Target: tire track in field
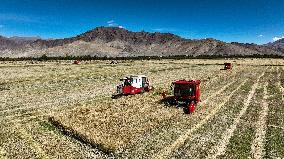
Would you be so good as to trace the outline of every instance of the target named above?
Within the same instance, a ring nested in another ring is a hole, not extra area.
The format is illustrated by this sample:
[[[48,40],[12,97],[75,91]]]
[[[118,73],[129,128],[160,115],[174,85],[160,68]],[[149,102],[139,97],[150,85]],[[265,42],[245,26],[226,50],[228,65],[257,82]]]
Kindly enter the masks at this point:
[[[235,130],[240,121],[241,117],[245,114],[248,107],[251,101],[251,100],[255,93],[256,89],[258,86],[259,81],[262,76],[264,76],[265,72],[263,72],[257,79],[256,83],[253,85],[251,90],[247,98],[245,102],[244,100],[244,106],[241,110],[239,114],[235,119],[233,123],[222,136],[222,137],[219,141],[219,143],[210,150],[209,155],[207,158],[214,159],[221,155],[223,155],[225,152],[228,144],[229,144],[231,136],[232,137]]]
[[[267,125],[267,120],[268,110],[269,110],[267,101],[268,97],[267,86],[268,86],[268,82],[266,82],[264,86],[263,97],[262,104],[263,108],[260,114],[258,122],[256,124],[256,130],[255,137],[252,143],[251,149],[251,153],[254,159],[259,159],[263,158],[265,152],[264,151],[264,141],[266,133]]]
[[[162,158],[167,158],[171,153],[175,151],[182,146],[183,146],[186,141],[190,137],[192,133],[200,128],[205,124],[206,124],[208,120],[209,120],[224,106],[235,93],[237,91],[246,83],[248,79],[245,79],[235,90],[231,92],[223,102],[217,106],[202,120],[192,128],[189,129],[175,141],[170,145],[167,146],[163,149],[153,156],[153,158],[164,159]],[[221,91],[219,91],[212,95],[205,100],[204,102],[206,102],[211,98],[221,93]],[[223,87],[228,87],[229,85],[230,84],[234,82],[232,82],[228,84]]]

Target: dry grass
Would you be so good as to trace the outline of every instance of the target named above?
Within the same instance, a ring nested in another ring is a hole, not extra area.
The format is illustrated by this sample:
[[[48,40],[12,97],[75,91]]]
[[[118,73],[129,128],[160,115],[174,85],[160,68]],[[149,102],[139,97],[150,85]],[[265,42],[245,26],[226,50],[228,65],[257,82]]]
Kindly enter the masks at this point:
[[[162,153],[165,147],[169,147],[170,152],[162,158],[176,153],[182,149],[187,152],[192,149],[185,146],[192,138],[196,138],[203,127],[208,131],[207,125],[213,123],[215,116],[223,112],[221,108],[227,108],[236,93],[245,95],[240,89],[244,81],[250,83],[265,70],[257,65],[284,65],[283,60],[267,59],[263,60],[259,59],[230,59],[226,60],[187,60],[125,61],[116,65],[110,65],[108,61],[96,61],[84,62],[80,65],[71,65],[72,61],[42,62],[38,63],[24,62],[0,62],[0,90],[1,94],[0,113],[0,157],[15,158],[59,158],[105,158],[110,156],[92,146],[96,146],[107,151],[114,152],[116,157],[127,158],[151,158]],[[163,90],[168,90],[171,82],[178,79],[201,79],[202,95],[202,101],[194,114],[190,115],[184,115],[181,109],[166,107],[158,102],[161,98],[159,92]],[[116,100],[109,99],[119,78],[131,74],[146,74],[151,79],[151,83],[155,86],[156,92],[126,97]],[[66,130],[70,131],[73,137],[68,137],[48,121],[48,117],[53,117],[53,121],[58,122]],[[224,62],[233,62],[233,71],[220,71]],[[283,77],[283,68],[279,67],[277,81],[279,86]],[[182,139],[176,148],[170,148],[180,137]],[[195,129],[192,135],[185,132]],[[219,130],[213,129],[214,133],[218,134]],[[80,141],[73,138],[75,136],[79,137]],[[92,145],[87,145],[81,141],[87,142]],[[217,142],[220,138],[213,139]],[[198,154],[197,150],[192,154]],[[212,148],[209,146],[204,150]],[[274,127],[278,125],[273,123]]]

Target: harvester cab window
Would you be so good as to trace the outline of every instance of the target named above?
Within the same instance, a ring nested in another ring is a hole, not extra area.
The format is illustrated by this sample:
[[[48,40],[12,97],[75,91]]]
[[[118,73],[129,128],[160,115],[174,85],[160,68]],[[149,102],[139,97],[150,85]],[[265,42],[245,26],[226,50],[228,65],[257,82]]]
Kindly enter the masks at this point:
[[[146,77],[142,77],[142,87],[144,87],[146,83]]]
[[[132,78],[127,78],[126,80],[125,78],[124,85],[126,86],[130,86],[132,82],[131,79]]]
[[[193,96],[194,94],[194,86],[190,84],[175,84],[174,88],[174,92],[175,96]]]

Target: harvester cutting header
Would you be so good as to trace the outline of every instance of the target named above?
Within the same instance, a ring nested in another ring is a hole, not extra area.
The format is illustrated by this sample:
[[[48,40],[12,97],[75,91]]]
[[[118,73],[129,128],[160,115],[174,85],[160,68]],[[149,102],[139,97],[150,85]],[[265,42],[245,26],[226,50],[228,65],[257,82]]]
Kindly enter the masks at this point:
[[[117,87],[116,93],[111,97],[115,99],[120,97],[122,97],[120,96],[131,95],[138,94],[151,91],[153,88],[150,84],[149,79],[144,75],[132,75],[125,77],[119,80],[123,82],[119,85]]]

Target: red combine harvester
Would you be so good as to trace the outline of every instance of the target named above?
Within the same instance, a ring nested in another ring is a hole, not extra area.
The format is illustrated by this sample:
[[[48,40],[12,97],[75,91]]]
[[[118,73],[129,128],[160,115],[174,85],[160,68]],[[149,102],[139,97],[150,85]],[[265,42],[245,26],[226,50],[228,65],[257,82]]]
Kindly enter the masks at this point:
[[[173,88],[174,86],[174,92],[173,90],[174,95],[172,96],[167,96],[166,93],[162,93],[163,99],[164,104],[168,106],[169,105],[174,105],[178,107],[182,106],[184,111],[186,114],[193,113],[195,109],[195,108],[200,100],[200,94],[201,96],[200,87],[200,80],[189,80],[191,81],[183,80],[177,80],[179,81],[172,82]]]
[[[79,60],[75,60],[73,63],[73,64],[78,65],[80,65],[81,62]]]
[[[220,69],[223,70],[231,70],[232,68],[232,63],[224,63],[224,69]]]
[[[151,91],[153,88],[154,87],[150,86],[149,81],[147,77],[148,76],[142,75],[132,75],[119,80],[122,81],[122,84],[118,85],[117,88],[116,93],[111,97],[114,99],[124,96],[138,94]]]

